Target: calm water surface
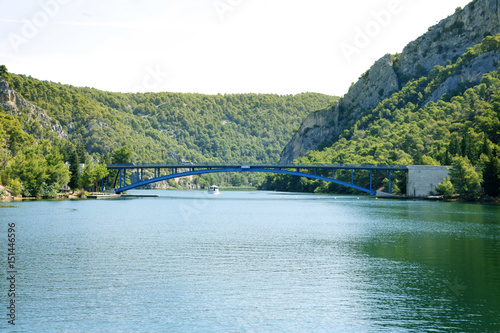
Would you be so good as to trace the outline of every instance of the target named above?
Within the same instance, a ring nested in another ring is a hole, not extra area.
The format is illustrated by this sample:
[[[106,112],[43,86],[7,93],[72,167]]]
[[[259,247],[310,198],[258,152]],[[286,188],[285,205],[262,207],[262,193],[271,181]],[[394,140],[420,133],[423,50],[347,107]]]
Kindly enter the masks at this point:
[[[372,198],[342,197],[261,192],[225,192],[215,197],[200,191],[135,191],[131,193],[159,193],[161,198],[107,200],[43,201],[3,204],[0,213],[4,254],[0,264],[4,277],[7,273],[7,223],[16,223],[16,326],[7,324],[8,282],[4,279],[0,286],[1,317],[0,330],[16,332],[421,332],[500,332],[500,207],[471,204],[376,200]]]

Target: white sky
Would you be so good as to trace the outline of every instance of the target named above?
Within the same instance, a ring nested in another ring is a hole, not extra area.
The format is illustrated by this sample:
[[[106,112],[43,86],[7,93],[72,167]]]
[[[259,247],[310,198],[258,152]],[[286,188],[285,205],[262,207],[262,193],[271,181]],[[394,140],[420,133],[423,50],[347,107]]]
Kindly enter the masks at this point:
[[[0,0],[0,64],[5,64],[10,72],[29,75],[39,79],[118,92],[155,91],[210,93],[261,93],[294,94],[304,92],[316,92],[341,96],[346,93],[350,85],[378,59],[386,53],[401,52],[406,44],[426,32],[427,28],[454,13],[456,7],[464,7],[468,0],[225,0]]]

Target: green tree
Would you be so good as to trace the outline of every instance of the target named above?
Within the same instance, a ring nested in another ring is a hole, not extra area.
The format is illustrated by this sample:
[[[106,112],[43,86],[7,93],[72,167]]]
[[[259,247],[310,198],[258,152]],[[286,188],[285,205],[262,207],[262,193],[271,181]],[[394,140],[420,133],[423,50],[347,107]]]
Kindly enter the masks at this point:
[[[3,76],[8,73],[7,67],[4,65],[0,65],[0,76]]]
[[[23,196],[38,196],[45,194],[49,191],[55,192],[61,185],[66,184],[69,180],[69,170],[65,165],[62,156],[58,148],[51,145],[49,141],[45,140],[38,144],[23,148],[8,164],[6,171],[11,179],[19,179],[23,186]]]
[[[495,197],[499,196],[500,192],[500,159],[492,153],[490,152],[489,156],[487,156],[487,160],[484,164],[483,171],[483,181],[482,183],[485,194],[489,196]]]
[[[42,153],[47,163],[47,174],[48,178],[46,184],[56,187],[56,191],[63,185],[68,183],[70,179],[69,169],[64,162],[64,158],[58,147],[54,146],[47,140],[43,140],[39,145],[42,150]]]
[[[17,179],[13,179],[10,183],[9,188],[14,196],[18,196],[21,195],[22,191],[22,186],[21,182]]]
[[[467,157],[458,157],[453,158],[452,165],[453,167],[450,171],[450,178],[453,185],[456,191],[460,196],[462,198],[468,200],[477,200],[480,196],[481,180],[481,176],[475,169],[471,164]]]
[[[455,189],[450,179],[450,177],[446,177],[443,182],[444,183],[440,183],[436,188],[436,192],[437,190],[438,194],[442,195],[446,197],[449,197],[455,194]]]
[[[41,188],[42,184],[46,181],[48,177],[46,173],[47,169],[47,165],[46,161],[42,155],[38,146],[30,146],[32,147],[27,147],[17,154],[13,160],[9,164],[6,171],[10,178],[14,179],[15,178],[19,179],[23,185],[23,196],[37,196]]]
[[[6,168],[7,164],[11,157],[11,153],[7,146],[6,141],[6,134],[3,128],[3,126],[0,126],[0,182],[4,181],[3,180],[3,172]]]
[[[76,189],[80,187],[81,183],[81,172],[80,165],[83,161],[78,154],[77,150],[73,145],[70,149],[68,163],[69,161],[69,170],[71,175],[70,177],[70,181],[68,185],[69,185],[71,189]]]
[[[96,191],[99,187],[99,182],[107,176],[109,172],[105,165],[92,161],[93,162],[86,163],[82,178],[83,185],[86,187],[93,187]]]
[[[118,164],[125,163],[129,163],[131,162],[131,158],[133,154],[133,150],[127,146],[122,146],[122,147],[118,149],[113,152],[112,161],[113,163]]]

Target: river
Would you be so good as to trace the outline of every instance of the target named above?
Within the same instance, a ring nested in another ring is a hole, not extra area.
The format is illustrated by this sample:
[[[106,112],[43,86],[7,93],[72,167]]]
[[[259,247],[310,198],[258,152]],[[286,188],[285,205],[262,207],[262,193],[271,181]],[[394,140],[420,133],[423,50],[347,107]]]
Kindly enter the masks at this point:
[[[340,196],[250,191],[246,192],[223,191],[220,195],[209,195],[201,191],[129,191],[133,193],[161,194],[159,198],[104,200],[37,201],[1,204],[1,242],[4,254],[0,267],[7,277],[0,285],[1,319],[0,330],[15,332],[423,332],[499,332],[500,326],[500,206],[472,204],[417,201],[377,200],[372,197]],[[8,223],[15,223],[15,265],[8,268]],[[15,268],[15,297],[9,297],[9,273]],[[8,307],[13,298],[15,303],[15,325],[9,324]]]

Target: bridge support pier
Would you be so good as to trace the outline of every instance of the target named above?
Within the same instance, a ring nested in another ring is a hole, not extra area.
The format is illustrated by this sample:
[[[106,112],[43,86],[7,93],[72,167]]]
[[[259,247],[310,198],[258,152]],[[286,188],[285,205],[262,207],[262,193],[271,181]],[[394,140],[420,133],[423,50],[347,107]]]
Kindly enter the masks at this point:
[[[373,190],[373,170],[370,170],[370,190]]]
[[[388,193],[391,194],[392,192],[392,173],[390,169],[389,172],[389,177],[388,181],[389,179],[388,185],[389,189]]]

